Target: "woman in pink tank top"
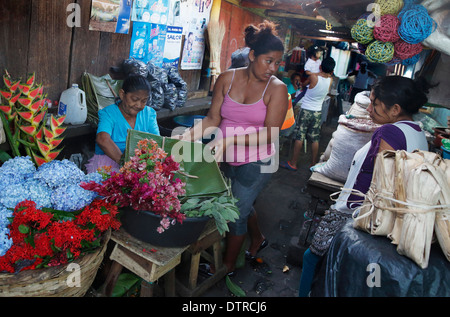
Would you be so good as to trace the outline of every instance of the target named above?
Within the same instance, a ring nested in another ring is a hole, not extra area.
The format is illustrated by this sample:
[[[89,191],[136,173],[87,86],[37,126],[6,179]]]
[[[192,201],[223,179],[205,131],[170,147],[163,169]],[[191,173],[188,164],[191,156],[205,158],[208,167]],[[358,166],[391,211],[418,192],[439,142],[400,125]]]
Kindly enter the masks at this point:
[[[276,169],[270,171],[269,164],[276,154],[274,144],[277,140],[279,130],[285,118],[288,107],[288,94],[286,85],[274,76],[277,72],[283,57],[284,48],[283,43],[276,33],[276,25],[271,22],[265,21],[257,26],[250,25],[245,28],[245,44],[250,48],[249,55],[249,63],[247,67],[228,70],[221,73],[216,82],[214,88],[211,106],[207,115],[203,120],[185,133],[179,137],[185,140],[194,141],[194,136],[203,136],[205,130],[217,128],[214,140],[208,144],[213,151],[214,155],[226,177],[231,179],[233,196],[238,198],[237,206],[240,212],[240,218],[234,223],[229,223],[230,231],[227,235],[227,248],[223,261],[227,268],[230,276],[234,272],[236,260],[246,236],[248,229],[251,242],[247,255],[253,258],[258,251],[269,244],[259,229],[253,204],[260,192],[269,180],[271,175]],[[206,266],[209,272],[214,269]]]

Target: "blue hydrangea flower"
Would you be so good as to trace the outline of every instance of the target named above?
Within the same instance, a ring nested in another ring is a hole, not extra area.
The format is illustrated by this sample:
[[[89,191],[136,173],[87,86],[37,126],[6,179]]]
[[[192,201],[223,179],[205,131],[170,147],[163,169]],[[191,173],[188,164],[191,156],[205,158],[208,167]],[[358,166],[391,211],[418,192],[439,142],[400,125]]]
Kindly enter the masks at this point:
[[[22,157],[16,157],[9,160],[3,163],[3,164],[0,168],[0,173],[6,172],[8,173],[12,173],[16,174],[25,175],[33,173],[36,171],[35,165],[34,164],[29,156],[24,156]]]
[[[53,189],[62,185],[79,184],[82,180],[85,175],[77,166],[76,164],[66,159],[62,160],[63,161],[55,160],[43,164],[38,168],[33,177],[40,180],[45,182],[49,187]]]
[[[8,238],[9,230],[7,227],[8,226],[10,222],[7,218],[12,216],[13,211],[6,208],[2,205],[0,205],[0,257],[4,255],[11,246],[12,244],[12,239]]]
[[[86,190],[81,187],[77,184],[69,184],[67,185],[63,185],[53,190],[51,198],[52,205],[54,209],[56,209],[70,212],[73,211],[79,210],[88,205],[92,202],[97,195],[96,193]]]
[[[33,175],[36,170],[34,164],[31,160],[27,155],[26,157],[16,157],[5,162],[0,168],[0,191],[6,187],[12,184],[19,184],[23,182],[28,178]]]
[[[2,191],[0,191],[0,204],[6,207],[7,208],[12,208],[14,209],[16,205],[20,202],[30,198],[29,197],[28,188],[27,189],[26,183],[21,183],[17,184],[11,184],[5,187],[4,187]]]
[[[92,173],[87,174],[83,177],[82,181],[88,183],[91,181],[93,181],[99,184],[101,184],[103,181],[102,175],[100,173],[96,172],[92,172]]]
[[[52,195],[52,191],[50,187],[45,183],[39,180],[35,179],[29,179],[24,185],[25,190],[28,192],[28,199],[33,201],[36,203],[36,207],[39,208],[45,207],[50,208],[52,207],[51,197]]]

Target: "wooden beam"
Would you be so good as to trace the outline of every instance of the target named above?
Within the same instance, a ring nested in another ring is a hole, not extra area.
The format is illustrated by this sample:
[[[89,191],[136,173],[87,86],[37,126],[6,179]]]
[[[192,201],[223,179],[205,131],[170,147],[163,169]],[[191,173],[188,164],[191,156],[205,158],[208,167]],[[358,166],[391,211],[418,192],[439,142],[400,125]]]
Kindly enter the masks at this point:
[[[267,10],[266,13],[267,16],[283,18],[294,19],[309,20],[318,22],[323,23],[327,22],[326,21],[325,19],[321,18],[312,17],[298,14],[292,13],[282,12],[270,10]]]
[[[340,1],[332,0],[322,0],[322,5],[328,7],[332,8],[348,6],[359,6],[363,5],[368,6],[366,5],[370,3],[375,1],[371,0],[338,0]]]
[[[325,37],[306,35],[300,34],[299,37],[301,38],[314,39],[327,41],[338,42],[351,42],[355,41],[353,39],[336,37]]]
[[[268,9],[285,11],[299,14],[306,15],[306,13],[303,9],[301,5],[301,3],[297,4],[293,4],[281,3],[284,1],[279,0],[275,0],[272,4],[271,1],[267,1],[267,3],[259,1],[251,0],[243,0],[241,1],[240,2],[240,6],[248,8],[253,8]]]

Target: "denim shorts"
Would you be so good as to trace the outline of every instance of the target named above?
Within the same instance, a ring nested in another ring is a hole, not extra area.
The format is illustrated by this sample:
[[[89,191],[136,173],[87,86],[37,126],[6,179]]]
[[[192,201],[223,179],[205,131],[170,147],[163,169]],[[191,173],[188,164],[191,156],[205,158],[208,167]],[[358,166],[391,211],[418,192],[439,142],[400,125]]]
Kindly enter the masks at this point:
[[[258,195],[268,182],[273,174],[271,173],[261,173],[261,167],[269,165],[271,161],[267,162],[257,161],[237,166],[233,166],[226,163],[221,163],[220,166],[225,176],[231,180],[231,187],[234,198],[239,199],[236,203],[240,213],[239,219],[237,219],[235,223],[229,222],[228,225],[230,230],[230,234],[237,235],[242,235],[247,233],[247,220],[254,212],[253,205]]]

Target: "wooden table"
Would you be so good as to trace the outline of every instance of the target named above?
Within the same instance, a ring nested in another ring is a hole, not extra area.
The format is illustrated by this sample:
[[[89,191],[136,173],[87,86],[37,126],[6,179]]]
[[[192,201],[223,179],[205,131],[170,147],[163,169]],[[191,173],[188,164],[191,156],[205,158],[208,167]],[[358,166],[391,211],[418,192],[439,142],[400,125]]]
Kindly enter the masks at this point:
[[[165,296],[175,296],[176,292],[175,287],[180,288],[179,292],[184,296],[196,296],[202,293],[220,279],[224,277],[226,273],[226,268],[222,263],[220,242],[224,238],[218,232],[213,219],[206,226],[203,232],[195,243],[182,247],[171,248],[154,246],[150,244],[143,242],[131,236],[123,229],[113,232],[110,239],[116,243],[110,257],[112,264],[104,285],[103,291],[106,296],[111,296],[112,292],[123,267],[128,269],[144,280],[141,284],[141,297],[148,297],[154,295],[154,283],[164,276]],[[214,248],[214,253],[213,260],[215,265],[218,269],[216,273],[197,287],[197,281],[200,258],[204,251],[210,247]],[[180,281],[176,281],[175,269],[181,262],[182,254],[187,251],[191,257],[189,279],[188,286],[184,286]]]

